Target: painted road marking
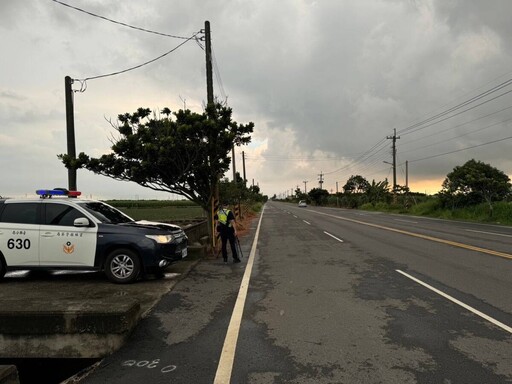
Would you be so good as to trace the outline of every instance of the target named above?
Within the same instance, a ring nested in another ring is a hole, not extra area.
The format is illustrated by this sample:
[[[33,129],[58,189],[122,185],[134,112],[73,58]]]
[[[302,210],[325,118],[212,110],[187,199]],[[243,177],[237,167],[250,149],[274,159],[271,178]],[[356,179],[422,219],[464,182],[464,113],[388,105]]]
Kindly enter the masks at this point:
[[[255,257],[261,224],[265,207],[264,206],[260,217],[255,236],[249,256],[247,264],[242,280],[240,288],[230,321],[224,343],[216,373],[214,381],[214,384],[223,384],[230,383],[238,337],[249,284],[250,279]]]
[[[311,223],[305,220],[303,220],[303,222],[309,225],[311,225]]]
[[[293,215],[294,218],[299,218],[295,215]]]
[[[325,231],[324,232],[324,233],[338,241],[343,243],[343,240],[338,238],[335,236]]]
[[[488,232],[475,230],[465,229],[465,231],[477,233],[486,234],[494,235],[499,236],[508,237],[512,237],[512,235],[505,234],[492,232]]]
[[[416,278],[402,271],[397,269],[396,271],[404,276],[429,289],[445,298],[466,309],[480,317],[490,322],[508,332],[512,334],[512,328],[501,322],[485,314],[466,304],[443,292]]]
[[[395,221],[407,223],[412,223],[416,224],[419,222],[415,221],[403,220],[398,219],[394,219]]]
[[[312,211],[312,212],[346,221],[347,221],[389,231],[406,235],[419,238],[436,242],[470,250],[504,258],[512,260],[512,254],[496,251],[484,248],[478,247],[456,242],[443,239],[402,230],[384,226],[338,216],[320,212]]]

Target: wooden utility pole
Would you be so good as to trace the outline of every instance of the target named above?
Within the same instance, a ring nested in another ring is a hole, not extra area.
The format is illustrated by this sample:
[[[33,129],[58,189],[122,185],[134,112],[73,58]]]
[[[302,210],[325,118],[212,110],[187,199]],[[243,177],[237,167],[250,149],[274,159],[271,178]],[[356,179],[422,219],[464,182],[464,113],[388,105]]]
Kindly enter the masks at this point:
[[[209,21],[205,21],[205,42],[206,64],[206,69],[207,91],[207,105],[214,103],[213,86],[213,77],[212,64],[211,41],[210,25]]]
[[[73,81],[70,76],[65,76],[65,96],[66,114],[67,148],[67,153],[70,158],[76,159],[75,131],[74,124],[74,115],[73,96],[72,85]],[[72,168],[68,168],[68,190],[73,191],[77,191],[77,173],[76,168],[70,167]]]
[[[243,150],[242,152],[242,156],[243,172],[243,178],[244,186],[246,186],[247,179],[246,178],[245,158],[245,154]]]
[[[401,138],[396,136],[396,129],[394,129],[394,133],[393,136],[389,136],[385,137],[388,139],[392,139],[392,146],[393,164],[392,163],[393,170],[393,192],[396,192],[397,185],[396,178],[396,140]]]

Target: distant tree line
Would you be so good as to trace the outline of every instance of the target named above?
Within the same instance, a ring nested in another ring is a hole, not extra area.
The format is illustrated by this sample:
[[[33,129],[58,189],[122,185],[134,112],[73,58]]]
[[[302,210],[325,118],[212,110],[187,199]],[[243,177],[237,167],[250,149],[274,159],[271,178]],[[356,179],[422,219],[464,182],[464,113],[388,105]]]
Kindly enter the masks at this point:
[[[442,184],[442,190],[434,196],[436,203],[440,209],[453,209],[470,207],[484,203],[488,208],[489,216],[493,216],[493,210],[495,202],[512,201],[512,187],[509,177],[502,171],[486,163],[472,159],[460,166],[456,166],[446,177]],[[318,188],[311,189],[306,195],[298,188],[291,199],[295,201],[304,200],[311,204],[320,205],[337,206],[347,208],[359,208],[367,206],[388,205],[400,206],[406,210],[413,204],[417,204],[429,198],[424,194],[411,192],[407,187],[398,185],[393,192],[387,178],[383,181],[374,181],[370,182],[360,175],[352,175],[343,187],[343,191],[336,194],[330,194],[327,190]]]

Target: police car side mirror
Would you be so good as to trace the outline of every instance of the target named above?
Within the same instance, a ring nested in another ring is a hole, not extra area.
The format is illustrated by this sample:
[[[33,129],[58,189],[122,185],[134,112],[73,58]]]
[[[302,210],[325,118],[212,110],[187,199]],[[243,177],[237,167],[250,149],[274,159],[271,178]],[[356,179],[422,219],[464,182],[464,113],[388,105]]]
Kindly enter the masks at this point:
[[[88,218],[82,217],[74,220],[74,226],[77,227],[88,227],[90,224],[89,220],[87,219]]]

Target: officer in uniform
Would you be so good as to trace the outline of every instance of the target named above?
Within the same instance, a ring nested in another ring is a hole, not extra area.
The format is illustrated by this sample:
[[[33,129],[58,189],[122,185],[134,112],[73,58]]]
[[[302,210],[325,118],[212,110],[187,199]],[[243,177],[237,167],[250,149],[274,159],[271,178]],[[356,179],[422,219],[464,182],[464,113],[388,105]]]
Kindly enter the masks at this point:
[[[229,241],[233,257],[234,263],[238,263],[241,261],[237,255],[236,246],[236,238],[237,234],[235,224],[235,217],[232,211],[228,209],[226,204],[222,203],[218,211],[214,216],[216,231],[220,234],[222,245],[222,254],[224,262],[227,263],[227,241]]]

